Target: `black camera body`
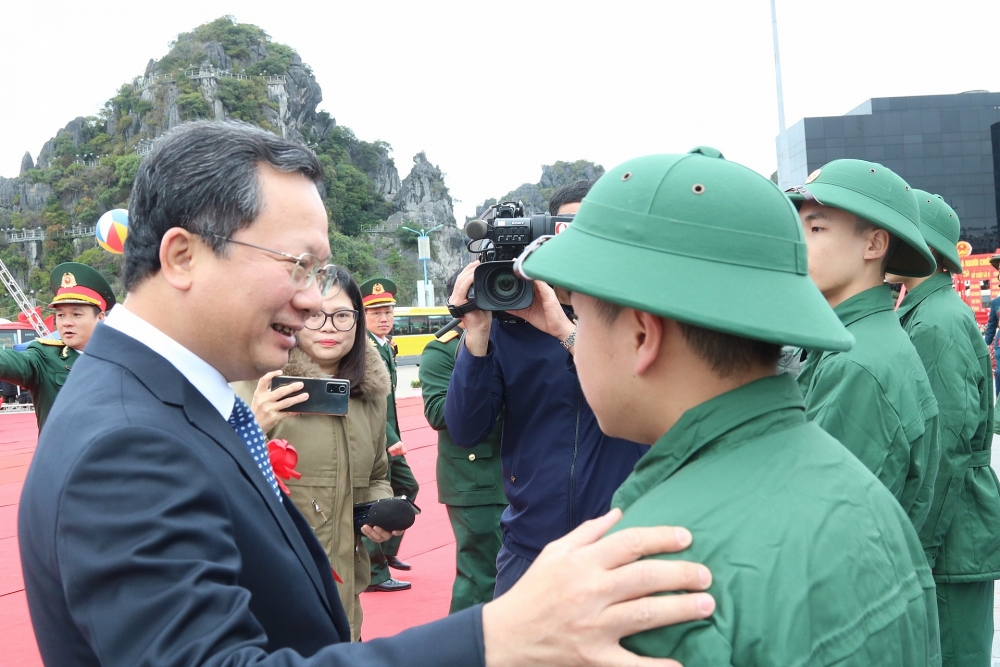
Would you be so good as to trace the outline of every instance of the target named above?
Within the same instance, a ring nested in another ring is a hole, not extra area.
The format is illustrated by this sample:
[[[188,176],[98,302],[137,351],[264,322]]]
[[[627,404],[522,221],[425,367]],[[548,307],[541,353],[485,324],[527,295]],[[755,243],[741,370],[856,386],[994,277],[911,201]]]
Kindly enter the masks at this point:
[[[473,287],[469,292],[468,299],[480,309],[486,311],[506,311],[527,308],[533,303],[533,290],[531,282],[518,277],[513,270],[514,261],[532,241],[540,237],[556,234],[562,225],[570,223],[574,216],[570,214],[561,215],[539,214],[525,217],[523,203],[507,201],[491,207],[482,219],[470,221],[464,229],[473,242],[470,246],[471,251],[479,254],[481,265],[475,269]]]

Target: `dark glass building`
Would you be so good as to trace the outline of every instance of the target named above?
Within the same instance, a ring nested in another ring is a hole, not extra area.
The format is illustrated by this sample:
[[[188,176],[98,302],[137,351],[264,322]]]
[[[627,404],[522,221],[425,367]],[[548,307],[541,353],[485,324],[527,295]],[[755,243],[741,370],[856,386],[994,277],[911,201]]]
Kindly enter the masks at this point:
[[[783,188],[804,183],[810,173],[833,159],[856,158],[880,163],[902,176],[911,186],[940,195],[953,207],[961,220],[962,238],[972,244],[974,253],[993,252],[998,246],[998,211],[1000,207],[1000,93],[972,91],[958,94],[870,99],[843,116],[804,118],[787,130],[789,183],[778,183]]]

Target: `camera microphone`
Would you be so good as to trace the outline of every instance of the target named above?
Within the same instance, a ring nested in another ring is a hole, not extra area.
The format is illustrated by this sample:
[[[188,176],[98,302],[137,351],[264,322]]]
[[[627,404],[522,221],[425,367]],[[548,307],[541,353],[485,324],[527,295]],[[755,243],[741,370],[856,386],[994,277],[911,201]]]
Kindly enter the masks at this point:
[[[489,228],[488,227],[487,223],[479,219],[475,219],[466,223],[464,230],[468,237],[473,240],[480,240],[486,237]]]

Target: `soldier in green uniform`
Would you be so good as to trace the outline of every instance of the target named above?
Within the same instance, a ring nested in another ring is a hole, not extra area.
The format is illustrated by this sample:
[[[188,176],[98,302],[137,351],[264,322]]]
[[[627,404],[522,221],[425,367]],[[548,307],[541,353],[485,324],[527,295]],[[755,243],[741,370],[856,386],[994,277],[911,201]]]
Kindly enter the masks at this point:
[[[397,378],[394,347],[388,337],[392,333],[396,286],[394,282],[385,278],[373,278],[360,285],[370,343],[375,345],[389,372],[391,381],[391,391],[387,398],[387,424],[388,478],[395,496],[405,496],[413,502],[416,498],[419,486],[405,458],[405,447],[401,440],[397,417],[395,397]],[[371,583],[367,590],[387,592],[410,589],[411,583],[392,578],[389,569],[410,570],[410,565],[397,558],[402,536],[391,538],[380,545],[363,538],[371,559]]]
[[[941,457],[931,512],[921,532],[930,546],[929,559],[936,584],[944,666],[986,667],[990,664],[993,635],[993,606],[994,580],[1000,577],[1000,484],[990,465],[993,424],[992,370],[989,353],[972,312],[953,289],[952,273],[963,273],[956,247],[960,232],[959,216],[938,196],[914,189],[920,208],[920,232],[935,255],[940,271],[925,279],[888,275],[889,282],[902,283],[908,290],[897,312],[925,367],[940,409]]]
[[[50,289],[55,295],[50,307],[55,309],[55,324],[62,340],[40,339],[31,342],[25,351],[20,353],[12,350],[0,351],[0,379],[26,388],[31,393],[39,429],[43,426],[58,393],[64,384],[76,360],[84,350],[97,324],[104,319],[106,311],[116,303],[115,295],[107,280],[98,271],[84,264],[68,262],[55,266],[50,275]]]
[[[452,590],[450,614],[493,599],[497,573],[496,561],[502,540],[500,519],[507,502],[502,483],[500,452],[502,415],[490,435],[481,443],[470,449],[459,447],[452,442],[445,421],[445,402],[460,340],[460,330],[456,329],[435,340],[429,342],[422,353],[419,371],[426,420],[438,433],[438,451],[436,469],[438,500],[446,506],[456,539],[456,575]],[[447,281],[447,294],[451,296],[458,272]]]
[[[898,175],[879,164],[858,160],[834,160],[810,175],[805,185],[787,191],[798,209],[808,249],[810,276],[857,343],[850,351],[809,352],[798,379],[805,397],[808,417],[840,441],[884,483],[901,504],[919,533],[931,509],[935,480],[940,457],[938,406],[921,360],[895,315],[890,288],[883,282],[886,272],[906,276],[927,276],[935,271],[935,261],[918,230],[918,205],[912,190]]]
[[[656,155],[632,160],[609,171],[592,187],[569,229],[521,256],[520,268],[525,275],[569,288],[578,322],[574,359],[584,392],[606,434],[653,444],[611,502],[625,511],[616,527],[681,523],[700,526],[690,551],[711,568],[717,609],[711,618],[645,632],[622,640],[623,646],[645,655],[674,658],[688,667],[807,665],[915,667],[940,664],[934,584],[918,538],[903,509],[877,478],[834,438],[806,418],[803,396],[791,375],[775,373],[782,344],[817,350],[847,351],[854,341],[810,280],[802,230],[792,205],[770,181],[703,146],[685,155]],[[704,286],[721,280],[740,309],[721,308],[701,294]]]

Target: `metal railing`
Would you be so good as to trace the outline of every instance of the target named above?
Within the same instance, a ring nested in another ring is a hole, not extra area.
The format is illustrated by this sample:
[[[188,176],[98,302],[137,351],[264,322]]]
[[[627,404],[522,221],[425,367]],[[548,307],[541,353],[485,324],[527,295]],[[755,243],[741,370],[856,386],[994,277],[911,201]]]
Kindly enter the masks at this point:
[[[18,243],[38,241],[43,241],[47,238],[81,238],[94,236],[96,229],[96,225],[75,225],[66,229],[52,232],[47,236],[43,228],[14,229],[0,230],[0,241],[8,243]]]
[[[2,282],[8,291],[39,337],[44,338],[51,337],[51,333],[42,319],[32,306],[11,273],[8,270],[2,261],[0,261],[0,282]]]
[[[137,92],[141,92],[152,86],[164,83],[174,83],[176,79],[171,75],[162,75],[156,74],[149,77],[140,79],[138,78],[133,81],[133,89]]]
[[[211,67],[197,67],[184,70],[184,74],[187,78],[195,80],[215,78],[233,78],[239,80],[249,80],[253,78],[258,78],[263,79],[265,83],[272,85],[285,84],[287,78],[283,75],[247,75],[243,73],[235,73],[228,70],[222,70]]]

